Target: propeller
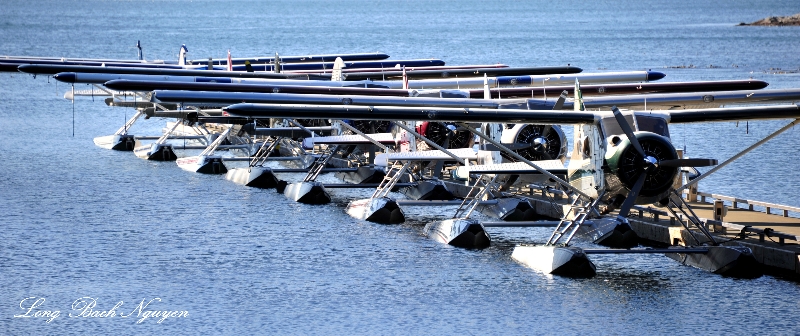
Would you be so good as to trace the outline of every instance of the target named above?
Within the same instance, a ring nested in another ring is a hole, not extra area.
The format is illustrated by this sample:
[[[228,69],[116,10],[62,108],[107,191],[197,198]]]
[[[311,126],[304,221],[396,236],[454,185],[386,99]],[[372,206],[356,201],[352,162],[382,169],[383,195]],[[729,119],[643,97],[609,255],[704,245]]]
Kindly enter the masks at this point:
[[[562,109],[567,97],[568,97],[568,91],[566,90],[564,90],[559,97],[556,102],[553,108],[553,110],[560,110]]]
[[[717,159],[705,159],[701,158],[693,159],[671,159],[659,161],[656,155],[648,155],[644,150],[627,121],[615,105],[612,109],[615,118],[623,132],[625,133],[634,149],[643,159],[634,164],[640,167],[636,180],[620,208],[618,218],[627,218],[627,217],[642,189],[649,174],[655,173],[659,167],[694,167],[718,165]]]
[[[559,137],[555,132],[552,125],[526,125],[515,138],[515,143],[503,144],[510,149],[515,151],[524,157],[531,160],[551,160],[560,153]]]
[[[719,160],[713,159],[691,158],[686,159],[664,160],[658,163],[660,166],[671,167],[700,167],[717,165]]]
[[[389,121],[367,120],[351,120],[350,125],[362,132],[370,134],[375,133],[383,133],[391,131],[391,124]]]
[[[425,133],[422,134],[439,145],[445,148],[469,148],[472,135],[469,131],[465,131],[450,123],[432,122],[427,124]]]
[[[537,154],[541,155],[546,160],[551,160],[552,156],[548,152],[548,144],[547,137],[552,129],[552,125],[546,125],[539,136],[535,138],[531,142],[529,147]],[[563,106],[563,98],[558,98],[561,103]],[[563,93],[561,97],[564,97]]]
[[[617,107],[613,105],[612,111],[617,122],[621,128],[628,138],[631,143],[639,154],[643,157],[647,157],[638,140],[635,136],[633,131],[627,121]]]
[[[641,172],[633,187],[628,194],[618,213],[618,217],[627,218],[630,211],[634,205],[637,197],[643,186],[647,176],[646,172]]]
[[[456,127],[452,125],[443,124],[446,130],[446,135],[444,141],[443,148],[450,148],[450,143],[451,139],[455,133]]]

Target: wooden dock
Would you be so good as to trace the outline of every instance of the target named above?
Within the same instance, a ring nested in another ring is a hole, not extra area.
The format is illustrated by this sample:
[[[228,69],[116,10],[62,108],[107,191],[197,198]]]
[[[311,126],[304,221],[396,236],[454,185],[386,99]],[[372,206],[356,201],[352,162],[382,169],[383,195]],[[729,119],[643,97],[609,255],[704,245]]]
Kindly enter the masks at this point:
[[[739,244],[751,248],[757,260],[774,273],[789,274],[800,277],[800,218],[788,216],[797,212],[798,208],[699,192],[697,199],[689,204],[707,227],[717,241],[727,245]],[[629,221],[635,232],[642,238],[653,245],[688,245],[695,244],[695,238],[701,242],[708,241],[697,229],[687,231],[681,223],[679,218],[673,218],[665,208],[636,206],[630,215]],[[554,218],[552,201],[564,207],[570,206],[565,197],[546,198],[542,196],[541,189],[525,192],[537,210]],[[714,200],[724,201],[728,212],[719,220],[714,220]]]
[[[720,220],[714,220],[714,204],[694,201],[689,203],[701,221],[705,222],[709,230],[717,241],[727,245],[741,245],[749,247],[758,261],[777,273],[800,275],[800,219],[792,217],[746,209],[728,209],[727,214]],[[695,243],[695,238],[703,243],[707,239],[695,229],[687,231],[677,218],[670,217],[664,209],[654,208],[648,209],[640,207],[641,211],[633,210],[628,221],[640,237],[658,244],[690,245]]]
[[[737,224],[763,229],[771,229],[777,232],[783,233],[795,236],[800,236],[800,218],[791,217],[785,216],[781,213],[773,214],[768,214],[763,212],[739,208],[735,209],[728,207],[726,216],[722,217],[722,222]],[[699,217],[710,219],[714,218],[713,203],[693,202],[689,202]]]

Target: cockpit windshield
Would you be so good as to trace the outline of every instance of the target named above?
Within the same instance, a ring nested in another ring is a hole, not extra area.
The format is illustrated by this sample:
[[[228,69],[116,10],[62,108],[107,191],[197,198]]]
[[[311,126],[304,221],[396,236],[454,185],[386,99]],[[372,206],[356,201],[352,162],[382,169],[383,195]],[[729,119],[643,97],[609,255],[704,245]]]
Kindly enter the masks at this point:
[[[646,116],[637,115],[636,120],[638,124],[638,130],[635,126],[632,115],[626,115],[624,116],[628,123],[634,131],[645,131],[654,133],[668,138],[670,137],[666,121],[662,118],[658,117]],[[624,133],[614,117],[603,118],[601,122],[605,138],[614,135],[623,135]]]

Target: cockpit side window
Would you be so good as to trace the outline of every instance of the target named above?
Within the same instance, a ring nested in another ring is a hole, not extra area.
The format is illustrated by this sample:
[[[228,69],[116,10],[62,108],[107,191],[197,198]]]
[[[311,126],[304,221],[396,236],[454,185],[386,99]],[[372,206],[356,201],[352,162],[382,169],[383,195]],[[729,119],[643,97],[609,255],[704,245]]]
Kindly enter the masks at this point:
[[[640,131],[649,131],[668,138],[670,137],[666,121],[663,119],[658,117],[642,116],[637,116],[637,120]]]
[[[638,130],[643,131],[652,132],[669,138],[669,133],[666,121],[660,117],[642,116],[637,116]],[[601,120],[603,132],[605,137],[609,137],[615,135],[623,135],[624,133],[614,117],[608,117]],[[635,130],[632,115],[625,115],[625,119],[631,126],[631,128]]]

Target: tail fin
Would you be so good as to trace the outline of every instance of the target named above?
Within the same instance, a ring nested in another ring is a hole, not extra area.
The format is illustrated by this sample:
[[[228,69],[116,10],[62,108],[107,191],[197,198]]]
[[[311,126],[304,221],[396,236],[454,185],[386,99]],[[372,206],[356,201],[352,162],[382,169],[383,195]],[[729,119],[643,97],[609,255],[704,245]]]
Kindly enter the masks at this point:
[[[578,80],[576,77],[574,92],[574,96],[575,96],[573,105],[574,109],[574,111],[584,111],[585,109],[583,102],[581,88],[580,90],[580,85]]]
[[[229,71],[233,71],[233,67],[230,50],[228,50],[227,53],[227,70]]]
[[[185,44],[183,44],[180,49],[179,54],[178,65],[186,65],[186,53],[188,53],[188,49],[186,48]]]
[[[484,82],[483,86],[484,92],[484,99],[492,99],[489,87],[488,78],[488,76],[485,72],[484,74]]]
[[[274,72],[276,73],[280,73],[281,71],[281,66],[279,54],[276,51],[275,55],[274,64]]]
[[[331,81],[343,81],[344,79],[342,73],[342,69],[346,67],[341,57],[337,57],[335,60],[331,77]]]
[[[137,40],[137,44],[136,46],[138,50],[138,60],[144,60],[144,58],[142,48],[139,40]]]

